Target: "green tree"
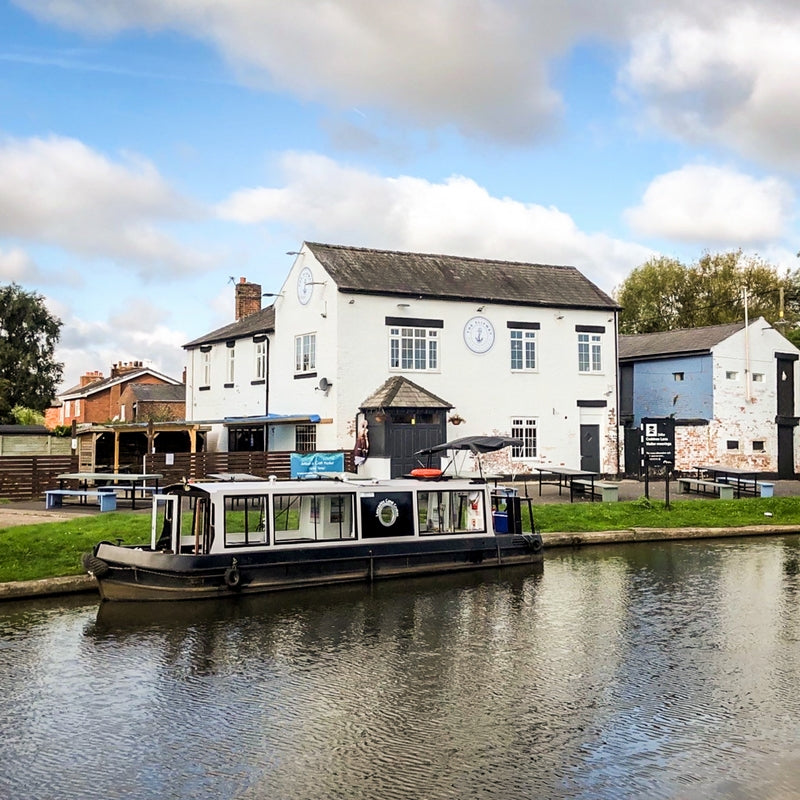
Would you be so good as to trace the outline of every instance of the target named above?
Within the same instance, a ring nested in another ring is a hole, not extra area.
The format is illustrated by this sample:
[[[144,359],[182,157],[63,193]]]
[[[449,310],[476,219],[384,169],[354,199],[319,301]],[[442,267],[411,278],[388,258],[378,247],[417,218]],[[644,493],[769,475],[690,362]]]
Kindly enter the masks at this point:
[[[33,292],[25,291],[14,283],[0,288],[0,423],[14,423],[13,407],[19,406],[43,412],[54,397],[63,372],[63,364],[55,361],[54,352],[60,335],[61,321],[49,313],[41,296]]]
[[[695,264],[687,266],[675,259],[655,257],[632,271],[616,292],[616,299],[622,307],[619,330],[623,333],[643,333],[734,322],[744,320],[746,289],[748,316],[752,319],[762,316],[790,338],[800,319],[800,270],[780,274],[775,267],[755,256],[745,256],[740,250],[716,254],[705,253]]]

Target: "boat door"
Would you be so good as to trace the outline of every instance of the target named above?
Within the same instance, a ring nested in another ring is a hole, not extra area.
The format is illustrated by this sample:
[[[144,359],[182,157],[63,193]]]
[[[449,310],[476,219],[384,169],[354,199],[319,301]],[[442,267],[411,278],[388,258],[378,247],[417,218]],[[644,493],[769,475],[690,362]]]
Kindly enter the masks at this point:
[[[175,553],[179,552],[180,517],[179,512],[179,503],[180,499],[179,495],[155,494],[153,498],[153,507],[151,523],[151,546],[153,550],[170,550]]]

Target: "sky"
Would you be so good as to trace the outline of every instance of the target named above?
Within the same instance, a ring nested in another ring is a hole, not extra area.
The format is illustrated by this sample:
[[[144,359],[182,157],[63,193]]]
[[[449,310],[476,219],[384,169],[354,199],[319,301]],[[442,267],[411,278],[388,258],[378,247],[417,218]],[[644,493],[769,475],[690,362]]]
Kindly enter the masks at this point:
[[[241,277],[278,293],[302,241],[574,266],[610,295],[633,269],[659,254],[691,263],[704,253],[741,249],[787,271],[799,268],[798,179],[800,172],[800,7],[795,0],[669,0],[296,0],[0,0],[0,285],[14,283],[41,296],[62,325],[56,358],[64,363],[64,390],[88,371],[110,372],[111,364],[135,360],[178,379],[186,360],[182,344],[234,320],[234,285]]]

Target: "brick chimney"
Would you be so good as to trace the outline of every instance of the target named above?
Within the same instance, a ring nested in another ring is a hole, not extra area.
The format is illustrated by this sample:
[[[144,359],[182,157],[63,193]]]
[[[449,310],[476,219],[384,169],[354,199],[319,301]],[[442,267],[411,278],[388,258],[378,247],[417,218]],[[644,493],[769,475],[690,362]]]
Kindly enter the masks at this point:
[[[235,311],[235,319],[237,321],[261,310],[261,285],[247,282],[245,277],[241,277],[239,282],[236,286]]]
[[[86,386],[92,383],[103,379],[103,373],[99,371],[93,371],[91,372],[87,372],[80,377],[80,387]]]

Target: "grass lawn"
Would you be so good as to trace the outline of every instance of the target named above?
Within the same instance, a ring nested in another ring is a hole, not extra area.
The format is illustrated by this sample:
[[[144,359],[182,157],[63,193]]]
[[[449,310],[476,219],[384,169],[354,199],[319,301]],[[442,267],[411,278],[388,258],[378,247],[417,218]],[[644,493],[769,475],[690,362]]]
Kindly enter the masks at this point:
[[[691,527],[733,527],[762,524],[797,525],[800,532],[800,498],[774,497],[724,501],[715,499],[672,502],[668,511],[663,501],[642,499],[630,502],[604,503],[556,503],[533,505],[536,528],[539,532],[616,530],[637,527],[664,528]],[[72,520],[0,529],[0,582],[81,574],[80,554],[92,549],[97,542],[122,540],[126,544],[146,544],[150,538],[150,515],[116,512],[93,516],[78,517]],[[524,528],[530,530],[527,504],[523,502],[522,515]]]

